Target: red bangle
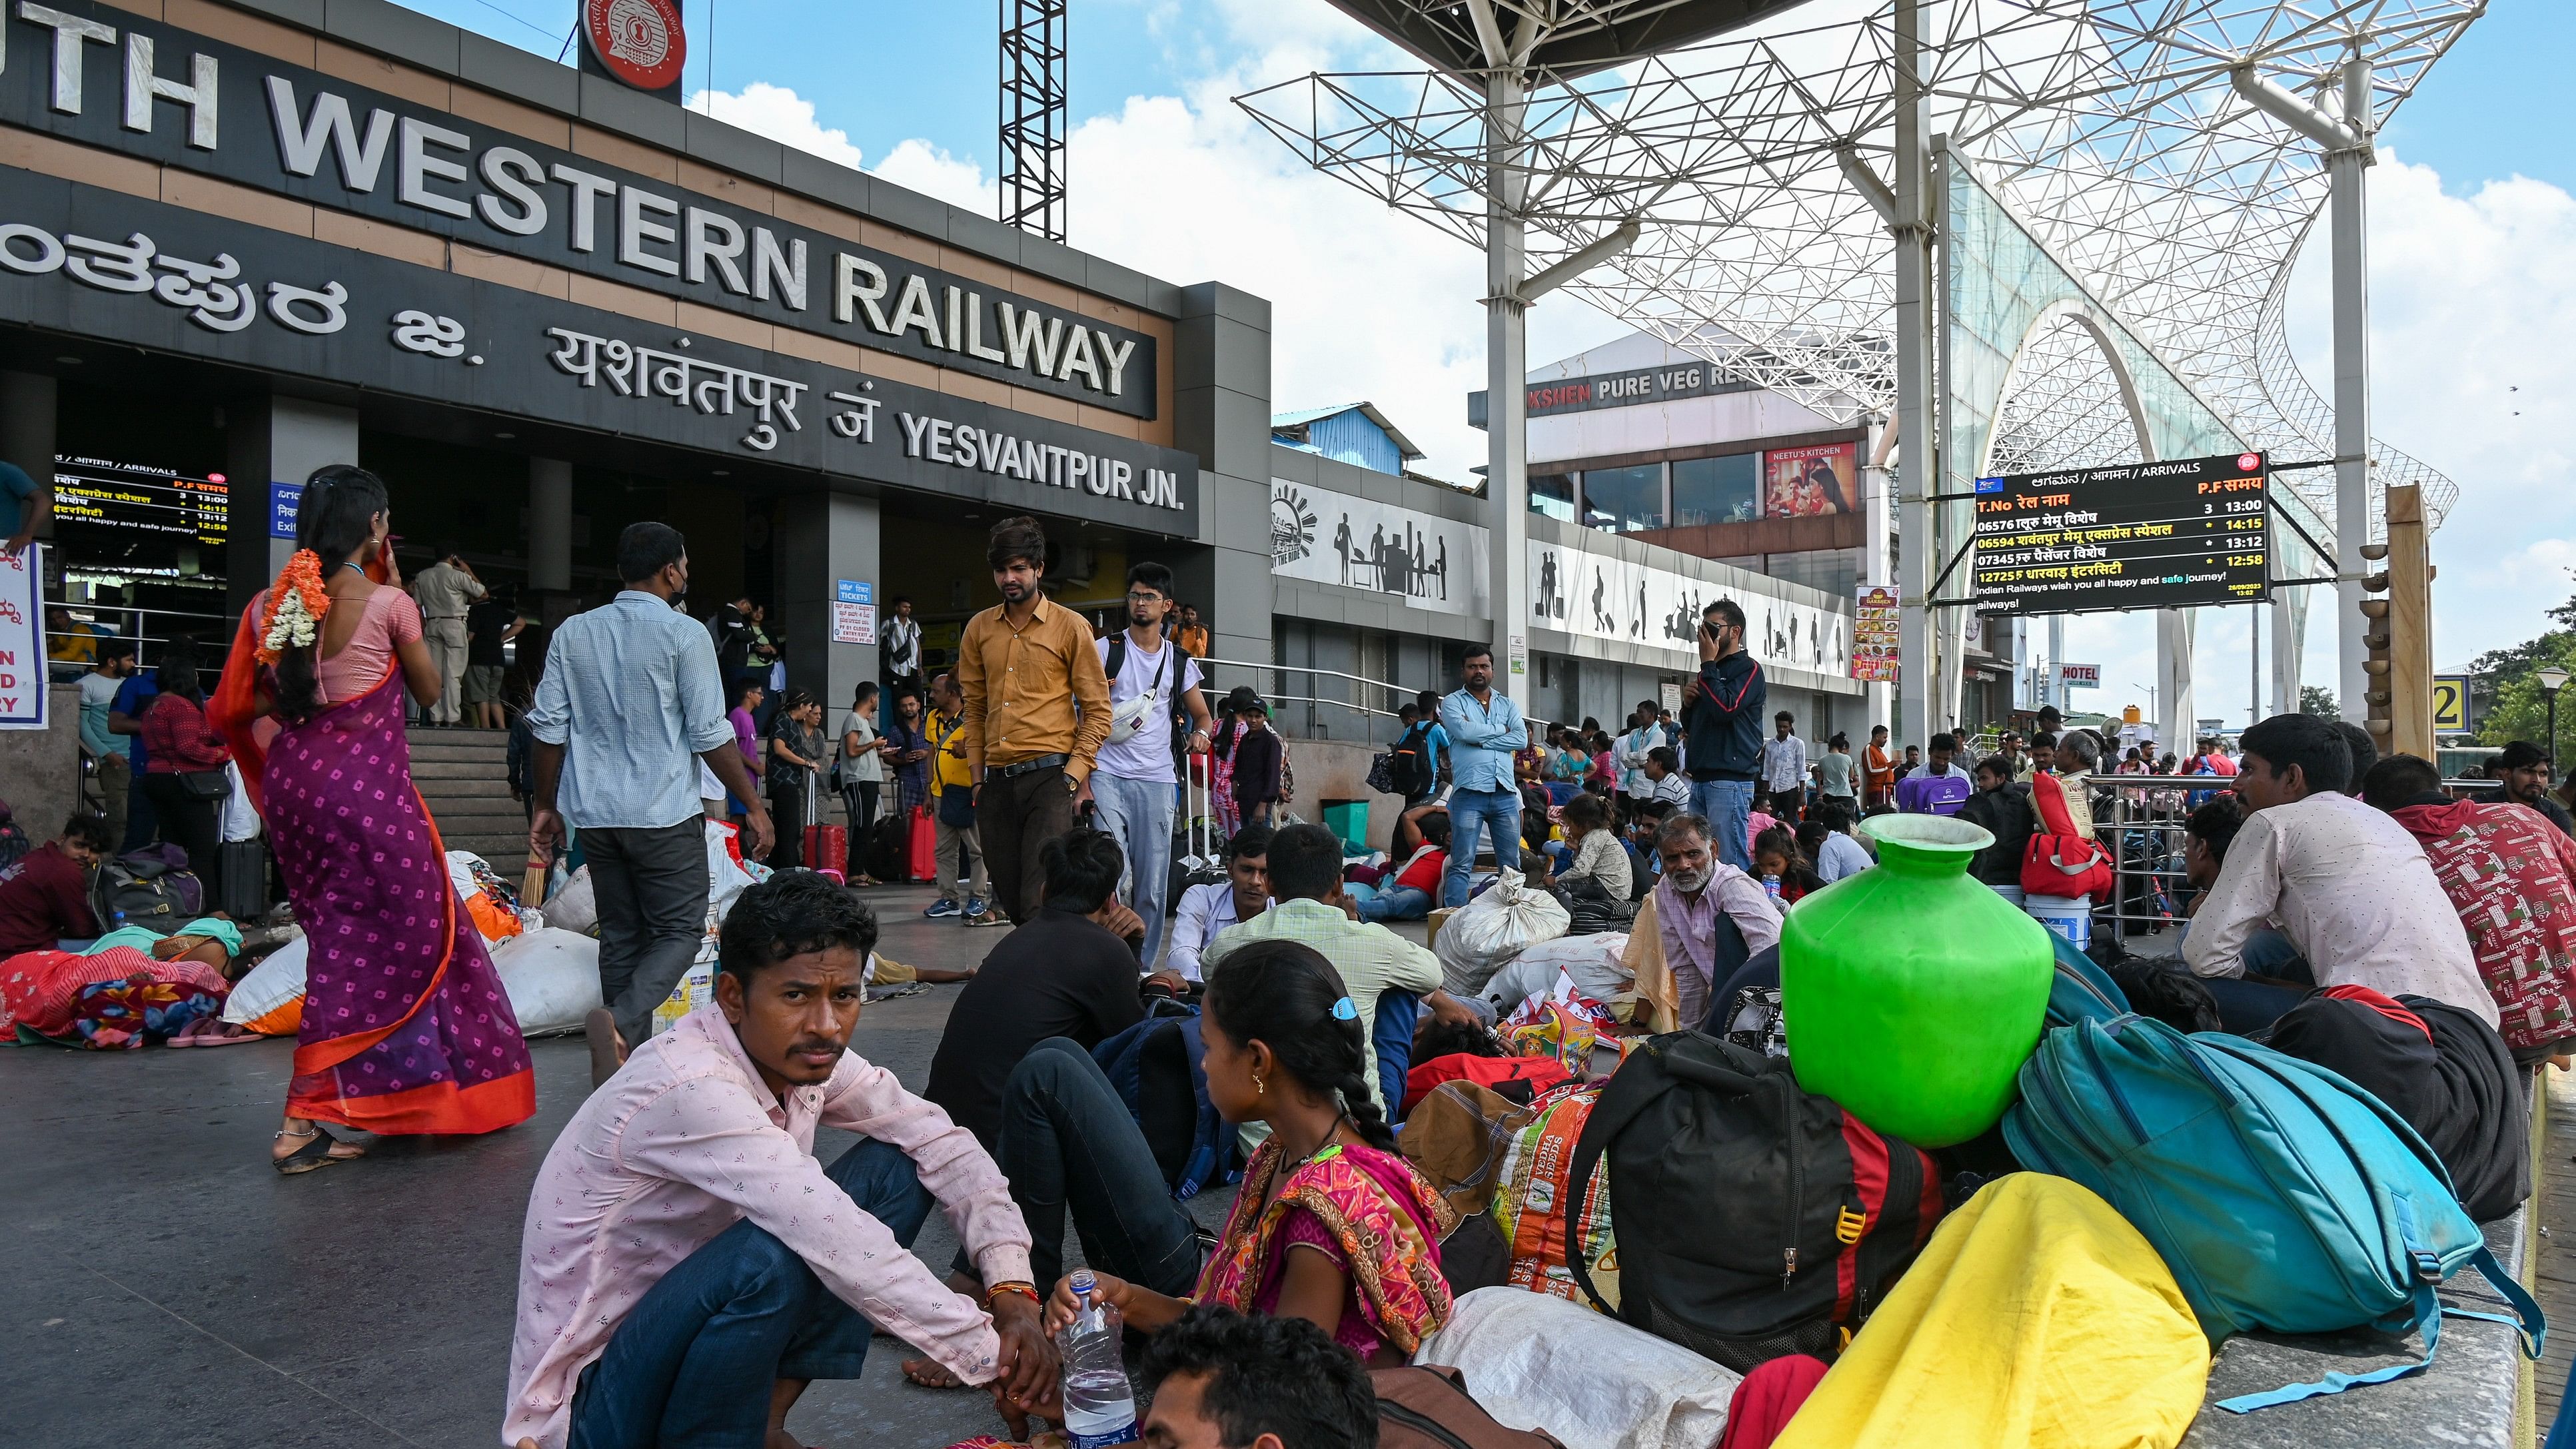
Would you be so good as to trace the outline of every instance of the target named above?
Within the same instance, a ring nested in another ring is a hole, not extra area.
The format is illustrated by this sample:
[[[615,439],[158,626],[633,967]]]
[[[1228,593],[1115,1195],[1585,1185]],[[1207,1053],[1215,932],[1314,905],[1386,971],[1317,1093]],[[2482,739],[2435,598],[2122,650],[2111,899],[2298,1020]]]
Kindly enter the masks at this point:
[[[987,1289],[982,1300],[984,1306],[989,1312],[994,1299],[1005,1294],[1014,1294],[1026,1297],[1031,1302],[1043,1306],[1043,1299],[1031,1283],[1011,1281],[996,1284]]]

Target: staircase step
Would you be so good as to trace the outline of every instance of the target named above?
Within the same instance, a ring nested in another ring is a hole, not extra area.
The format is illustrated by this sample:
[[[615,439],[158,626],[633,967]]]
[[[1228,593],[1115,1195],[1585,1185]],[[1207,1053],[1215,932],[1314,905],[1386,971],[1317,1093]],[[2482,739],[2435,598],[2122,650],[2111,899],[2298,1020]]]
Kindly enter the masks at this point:
[[[415,761],[412,768],[413,778],[425,794],[466,785],[488,782],[499,788],[507,788],[506,768],[495,762],[483,761]]]

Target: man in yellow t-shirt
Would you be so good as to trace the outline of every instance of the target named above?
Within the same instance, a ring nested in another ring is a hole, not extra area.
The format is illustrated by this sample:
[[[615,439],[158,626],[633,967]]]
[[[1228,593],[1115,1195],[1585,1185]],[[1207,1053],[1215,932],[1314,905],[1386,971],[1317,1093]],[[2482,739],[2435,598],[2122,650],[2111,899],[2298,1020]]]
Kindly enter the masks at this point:
[[[942,895],[924,913],[935,920],[962,915],[965,926],[1003,925],[1006,918],[991,910],[984,856],[974,819],[974,772],[966,760],[963,699],[952,674],[935,675],[930,685],[931,710],[925,730],[932,748],[929,788],[936,835],[937,878]],[[967,854],[971,872],[967,896],[962,908],[957,895],[961,850]]]

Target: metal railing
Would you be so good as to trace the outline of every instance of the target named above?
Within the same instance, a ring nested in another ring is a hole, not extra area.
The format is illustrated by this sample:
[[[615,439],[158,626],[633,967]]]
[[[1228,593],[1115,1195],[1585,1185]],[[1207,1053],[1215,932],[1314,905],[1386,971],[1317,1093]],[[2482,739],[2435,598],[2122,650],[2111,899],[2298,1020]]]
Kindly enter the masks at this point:
[[[200,667],[211,674],[221,666],[239,617],[237,613],[149,608],[139,606],[76,603],[50,598],[45,601],[47,612],[59,611],[76,624],[106,625],[111,631],[95,637],[125,639],[137,644],[137,668],[155,667],[165,646],[186,638],[196,646]],[[86,670],[87,664],[58,659],[51,661],[53,668]],[[49,640],[59,640],[60,634],[49,634]]]
[[[1197,662],[1204,666],[1266,673],[1298,674],[1343,680],[1370,689],[1401,697],[1408,703],[1425,691],[1336,670],[1314,667],[1209,658]],[[1254,685],[1266,703],[1299,703],[1345,710],[1395,721],[1399,712],[1345,699],[1280,692]],[[1561,722],[1525,713],[1526,720],[1543,728]],[[1433,694],[1445,694],[1449,691],[1432,689]]]

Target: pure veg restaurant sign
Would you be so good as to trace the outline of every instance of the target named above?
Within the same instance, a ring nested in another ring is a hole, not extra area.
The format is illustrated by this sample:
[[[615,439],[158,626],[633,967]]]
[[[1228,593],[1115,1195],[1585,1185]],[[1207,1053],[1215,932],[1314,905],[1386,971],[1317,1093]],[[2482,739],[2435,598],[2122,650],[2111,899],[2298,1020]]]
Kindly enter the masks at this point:
[[[450,238],[1148,419],[1156,414],[1157,351],[1152,337],[510,134],[89,0],[14,0],[0,26],[0,121]]]
[[[2268,499],[2265,455],[2250,452],[2216,457],[1976,480],[1975,489],[1975,556],[1971,565],[1975,606],[1980,614],[2049,614],[2244,603],[2268,599]]]
[[[0,321],[379,391],[1184,536],[1196,533],[1199,479],[1192,455],[822,364],[688,334],[555,299],[30,172],[0,168]]]

